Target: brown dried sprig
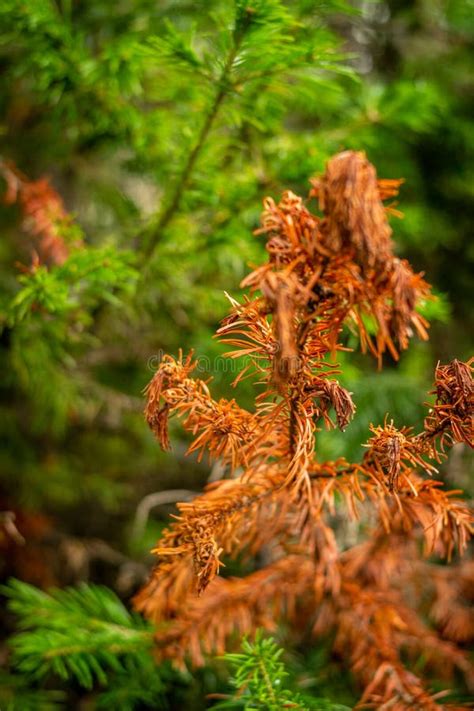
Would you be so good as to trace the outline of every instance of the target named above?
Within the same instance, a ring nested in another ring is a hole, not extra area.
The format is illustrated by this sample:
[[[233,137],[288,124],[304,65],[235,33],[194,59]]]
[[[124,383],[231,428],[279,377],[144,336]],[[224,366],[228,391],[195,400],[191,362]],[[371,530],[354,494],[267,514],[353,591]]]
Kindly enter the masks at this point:
[[[325,240],[332,250],[339,252],[349,249],[354,251],[357,263],[369,274],[375,269],[380,268],[384,270],[392,258],[391,231],[382,202],[383,197],[396,196],[401,180],[384,181],[382,190],[378,180],[375,168],[361,152],[346,151],[337,155],[329,161],[324,175],[319,179],[312,181],[313,187],[312,194],[319,198],[319,205],[325,216],[321,227]]]
[[[354,279],[356,275],[352,264],[358,265],[364,284],[356,291],[356,283],[352,284],[352,299],[362,313],[367,310],[376,321],[378,328],[376,345],[371,343],[361,320],[361,314],[356,312],[353,316],[361,332],[362,344],[367,340],[369,347],[379,358],[387,347],[395,360],[399,356],[394,340],[401,350],[406,349],[414,328],[421,338],[427,338],[427,323],[416,311],[416,302],[428,296],[429,288],[420,275],[414,274],[407,262],[394,257],[390,229],[382,200],[396,195],[401,181],[377,180],[376,172],[363,153],[348,151],[336,156],[329,161],[325,175],[321,178],[313,181],[312,195],[319,198],[319,204],[325,215],[320,227],[323,245],[334,254],[348,256],[345,267]]]
[[[270,541],[282,530],[287,530],[286,515],[290,500],[282,491],[283,476],[276,468],[267,467],[260,473],[256,471],[235,479],[219,481],[208,486],[205,493],[191,502],[177,505],[180,515],[176,517],[176,522],[167,530],[154,551],[162,562],[169,562],[178,569],[182,566],[188,568],[191,559],[194,569],[198,594],[202,592],[217,574],[222,563],[220,556],[224,553],[228,555],[236,555],[242,550],[258,551],[266,542]],[[160,577],[163,572],[159,564],[155,570],[155,578]]]
[[[259,627],[272,630],[283,616],[296,633],[317,636],[335,631],[335,649],[348,663],[364,688],[360,708],[435,710],[443,707],[424,682],[403,665],[422,653],[432,668],[449,679],[457,668],[468,678],[472,668],[456,642],[464,640],[458,625],[465,617],[461,588],[426,556],[452,557],[465,551],[472,528],[472,513],[457,491],[445,491],[442,483],[431,478],[445,448],[457,441],[472,444],[473,387],[471,363],[454,362],[436,368],[435,403],[425,421],[425,429],[416,435],[409,426],[398,429],[386,418],[382,426],[373,426],[362,462],[318,462],[315,437],[321,426],[346,428],[356,411],[350,393],[334,378],[340,372],[329,356],[345,348],[343,338],[346,327],[359,334],[362,350],[370,350],[379,360],[387,349],[396,360],[415,332],[425,339],[427,324],[416,309],[429,295],[429,285],[404,261],[395,256],[387,214],[395,211],[381,202],[396,195],[401,181],[379,180],[364,154],[348,151],[330,159],[325,174],[311,183],[324,216],[313,215],[300,197],[286,191],[279,203],[266,199],[259,233],[267,237],[268,263],[254,270],[242,283],[251,290],[241,303],[230,297],[231,311],[216,335],[231,347],[229,358],[246,357],[247,363],[233,383],[255,375],[264,388],[250,413],[231,400],[213,400],[207,381],[192,378],[193,357],[165,357],[147,389],[146,419],[163,447],[169,448],[168,419],[176,413],[194,436],[190,449],[220,459],[229,478],[211,484],[198,499],[178,505],[178,514],[156,546],[157,565],[150,580],[134,600],[137,608],[156,623],[157,653],[178,663],[203,664],[207,653],[222,652],[234,633],[249,634]],[[332,529],[333,517],[355,521],[369,509],[377,518],[370,538],[363,543]],[[222,578],[220,572],[226,558],[257,555],[264,566],[244,578]],[[446,614],[450,603],[457,609],[457,624],[450,625]],[[422,619],[429,612],[439,629],[430,629]],[[431,582],[428,606],[423,591],[426,578]]]
[[[364,681],[365,689],[357,708],[367,708],[384,709],[386,704],[399,711],[415,708],[431,711],[439,710],[439,706],[427,691],[421,679],[411,672],[402,664],[400,651],[403,645],[403,638],[410,635],[409,620],[404,616],[405,609],[393,594],[381,593],[373,589],[365,590],[352,581],[344,585],[338,607],[332,612],[337,626],[335,645],[336,652],[349,654],[352,672]]]
[[[309,387],[312,397],[318,400],[318,404],[321,415],[328,426],[335,427],[328,413],[332,407],[336,412],[337,425],[342,431],[347,427],[355,413],[356,408],[351,398],[351,394],[336,381],[315,377],[310,382]]]
[[[360,707],[378,708],[384,703],[392,703],[401,710],[407,708],[436,709],[435,698],[428,694],[422,681],[404,668],[401,662],[402,655],[416,662],[422,653],[426,667],[435,670],[437,678],[449,680],[457,668],[464,676],[468,687],[474,689],[474,670],[465,651],[440,636],[426,624],[413,606],[414,599],[420,607],[432,595],[439,605],[437,583],[449,575],[450,568],[426,562],[419,558],[414,539],[402,535],[388,536],[382,528],[377,528],[368,542],[347,550],[341,557],[343,586],[340,603],[344,605],[343,615],[332,612],[335,624],[343,624],[337,630],[342,642],[348,643],[347,635],[356,635],[356,645],[364,645],[371,640],[374,648],[362,654],[354,650],[353,664],[364,662],[364,669],[359,672],[367,675],[368,684]],[[369,628],[365,634],[360,633],[366,624]]]
[[[221,654],[225,651],[227,639],[236,633],[241,636],[251,634],[257,629],[275,630],[281,618],[293,619],[297,618],[297,608],[311,593],[311,584],[315,570],[313,561],[304,555],[290,554],[244,578],[215,578],[205,596],[188,598],[176,621],[161,626],[157,632],[158,652],[159,658],[169,658],[181,665],[190,658],[195,666],[203,665],[205,661],[204,654]]]
[[[421,457],[424,447],[420,439],[410,434],[410,428],[405,427],[400,430],[394,427],[393,421],[387,424],[387,420],[383,427],[370,425],[370,429],[375,434],[364,446],[369,448],[369,452],[365,455],[364,463],[367,467],[371,467],[382,479],[386,476],[390,492],[397,491],[401,480],[405,484],[410,485],[410,472],[417,467],[424,469],[428,474],[437,473],[437,469],[431,464]]]
[[[319,516],[324,506],[333,514],[336,510],[336,499],[341,499],[345,502],[349,516],[356,521],[359,517],[361,507],[364,502],[370,502],[375,509],[385,533],[406,536],[415,532],[421,533],[425,543],[425,555],[435,554],[450,559],[455,549],[462,555],[465,551],[473,529],[472,513],[468,505],[461,499],[457,498],[459,491],[444,491],[442,482],[423,479],[412,471],[408,482],[393,493],[378,476],[378,471],[367,465],[349,465],[328,463],[323,467],[324,475],[319,465],[312,466],[311,513]]]
[[[48,178],[43,177],[36,181],[32,181],[19,171],[13,163],[0,160],[0,172],[7,184],[7,190],[3,199],[6,204],[19,203],[23,216],[23,228],[33,239],[32,252],[33,267],[38,264],[62,264],[68,256],[70,249],[64,238],[64,232],[72,225],[72,219],[65,209],[62,199],[52,187]],[[76,237],[76,247],[80,245]]]
[[[235,401],[222,399],[217,402],[212,399],[206,382],[202,380],[195,380],[188,377],[195,366],[190,355],[184,361],[182,356],[177,360],[169,356],[165,356],[157,372],[146,388],[147,400],[145,415],[148,423],[163,448],[169,450],[168,419],[171,411],[184,418],[183,427],[197,436],[189,448],[189,453],[200,450],[200,455],[207,448],[212,456],[220,458],[235,467],[247,461],[249,451],[255,446],[257,422],[255,416],[239,407]]]
[[[450,567],[438,566],[432,577],[434,584],[434,592],[432,604],[430,610],[430,614],[445,639],[464,644],[474,641],[474,560],[465,559]]]
[[[453,442],[462,442],[473,448],[474,444],[474,385],[472,377],[474,358],[465,363],[456,359],[444,366],[438,363],[435,373],[435,388],[432,392],[436,395],[436,401],[425,421],[425,428],[424,439],[431,440],[438,438],[442,449],[444,444]]]

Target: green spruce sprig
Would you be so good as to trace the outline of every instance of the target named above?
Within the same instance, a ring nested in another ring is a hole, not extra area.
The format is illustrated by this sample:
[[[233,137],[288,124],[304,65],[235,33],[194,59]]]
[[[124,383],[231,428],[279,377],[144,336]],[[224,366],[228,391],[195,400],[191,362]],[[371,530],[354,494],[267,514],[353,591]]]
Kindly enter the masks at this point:
[[[327,699],[312,697],[290,689],[288,685],[288,679],[289,675],[281,658],[284,650],[278,646],[274,640],[263,635],[262,631],[258,630],[253,642],[246,639],[242,641],[242,651],[238,653],[229,653],[223,656],[233,671],[233,676],[230,681],[235,690],[232,696],[220,702],[212,708],[221,709],[231,709],[245,711],[253,711],[258,709],[262,711],[282,711],[282,709],[293,709],[297,711],[348,711],[348,707],[334,703]]]
[[[47,593],[13,578],[0,591],[9,598],[8,607],[17,616],[20,632],[10,640],[13,656],[13,665],[21,673],[35,680],[41,680],[53,674],[64,680],[74,679],[83,687],[91,689],[97,681],[106,686],[109,673],[131,673],[141,665],[147,665],[152,645],[152,628],[139,617],[129,612],[114,593],[105,587],[84,584],[74,588],[55,589]]]
[[[203,92],[207,99],[202,121],[181,160],[181,169],[162,203],[163,207],[155,214],[143,233],[142,252],[147,259],[152,255],[165,229],[180,209],[185,193],[191,185],[195,169],[225,102],[229,103],[228,116],[231,124],[244,120],[244,114],[249,116],[248,95],[255,96],[252,90],[256,84],[261,93],[275,91],[275,83],[279,76],[288,76],[291,71],[309,68],[334,71],[342,70],[344,56],[315,48],[314,37],[305,36],[302,25],[281,0],[234,0],[234,18],[230,27],[227,19],[215,15],[217,37],[210,43],[204,40],[201,55],[193,48],[191,39],[184,38],[170,22],[166,23],[166,33],[161,38],[151,38],[147,44],[157,58],[176,70],[191,73],[195,81],[203,80]]]

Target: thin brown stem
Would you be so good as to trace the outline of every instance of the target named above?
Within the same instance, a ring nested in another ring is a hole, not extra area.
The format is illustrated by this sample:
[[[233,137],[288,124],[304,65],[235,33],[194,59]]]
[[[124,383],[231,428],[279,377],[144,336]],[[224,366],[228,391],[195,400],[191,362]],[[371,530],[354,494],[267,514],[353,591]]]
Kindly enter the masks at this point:
[[[295,447],[296,433],[296,401],[292,398],[290,402],[290,407],[289,430],[289,450],[290,458],[293,458],[294,454]]]
[[[289,450],[290,458],[292,458],[294,454],[296,435],[296,413],[297,403],[296,399],[292,397],[290,400],[289,434]],[[309,329],[310,320],[300,323],[296,340],[298,351],[298,358],[300,352],[303,350]]]

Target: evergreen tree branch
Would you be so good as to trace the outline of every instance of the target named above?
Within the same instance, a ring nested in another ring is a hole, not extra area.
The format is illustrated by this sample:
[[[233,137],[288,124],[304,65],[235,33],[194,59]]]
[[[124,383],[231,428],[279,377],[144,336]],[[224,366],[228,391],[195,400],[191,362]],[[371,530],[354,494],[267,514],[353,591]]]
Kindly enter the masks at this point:
[[[311,697],[288,688],[287,681],[288,673],[281,659],[283,649],[278,647],[273,639],[264,637],[261,630],[257,630],[254,641],[243,640],[241,653],[224,655],[224,659],[228,662],[234,673],[231,683],[236,688],[233,695],[218,703],[214,708],[222,710],[227,709],[260,709],[264,711],[279,711],[286,708],[301,711],[317,710],[322,711],[346,711],[348,707],[333,703],[327,699]]]
[[[190,182],[196,162],[205,144],[210,131],[219,112],[221,106],[228,93],[230,84],[229,78],[247,29],[251,20],[252,12],[248,7],[246,21],[239,24],[237,20],[232,34],[233,40],[228,55],[217,83],[217,89],[194,145],[190,151],[175,185],[167,206],[162,212],[151,231],[151,235],[144,249],[144,254],[147,259],[151,257],[160,239],[163,232],[179,208],[184,194]]]
[[[151,627],[135,615],[130,614],[113,592],[104,587],[88,585],[45,593],[28,584],[13,579],[0,591],[9,598],[9,609],[19,617],[18,626],[22,631],[11,639],[14,666],[22,673],[34,679],[42,679],[53,673],[63,679],[75,678],[84,688],[92,688],[96,680],[103,684],[107,684],[107,677],[110,672],[121,672],[142,666],[148,658],[153,639]]]

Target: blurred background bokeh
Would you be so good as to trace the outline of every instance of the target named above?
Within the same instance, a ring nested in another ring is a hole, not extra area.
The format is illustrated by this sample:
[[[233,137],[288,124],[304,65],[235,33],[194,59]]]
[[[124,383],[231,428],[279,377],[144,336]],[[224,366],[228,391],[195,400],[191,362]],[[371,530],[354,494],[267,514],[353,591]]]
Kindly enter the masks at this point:
[[[429,343],[414,342],[398,363],[387,357],[381,373],[371,356],[362,356],[348,333],[345,341],[357,350],[341,359],[342,381],[354,394],[358,415],[345,433],[320,433],[320,457],[361,458],[370,422],[381,423],[388,411],[397,424],[420,426],[436,362],[469,358],[474,323],[472,297],[474,246],[469,233],[474,183],[472,48],[474,9],[471,0],[289,0],[278,13],[241,40],[240,55],[231,58],[235,4],[232,0],[208,0],[204,3],[158,0],[0,0],[1,193],[11,197],[0,206],[0,329],[1,404],[0,511],[14,513],[15,526],[4,525],[0,537],[2,579],[13,576],[42,587],[90,581],[106,584],[127,601],[152,565],[148,552],[174,506],[157,505],[143,518],[148,494],[177,489],[199,491],[213,474],[207,462],[185,457],[186,439],[175,422],[172,428],[173,452],[163,454],[144,423],[142,392],[162,351],[176,354],[180,348],[208,357],[215,395],[231,395],[230,376],[214,359],[226,350],[211,337],[228,307],[224,290],[239,298],[241,278],[265,256],[261,238],[254,236],[265,195],[277,199],[284,188],[306,197],[310,178],[322,170],[329,155],[346,148],[365,150],[381,177],[405,179],[398,204],[404,219],[391,219],[397,248],[433,286],[438,299],[423,306],[431,325]],[[37,181],[46,176],[71,216],[57,227],[69,257],[36,264],[34,228],[20,199],[12,199],[16,170],[22,181]],[[460,450],[444,476],[469,489],[467,453]],[[255,386],[246,382],[239,395],[242,405],[252,405]],[[6,635],[11,632],[12,620],[5,616]]]

